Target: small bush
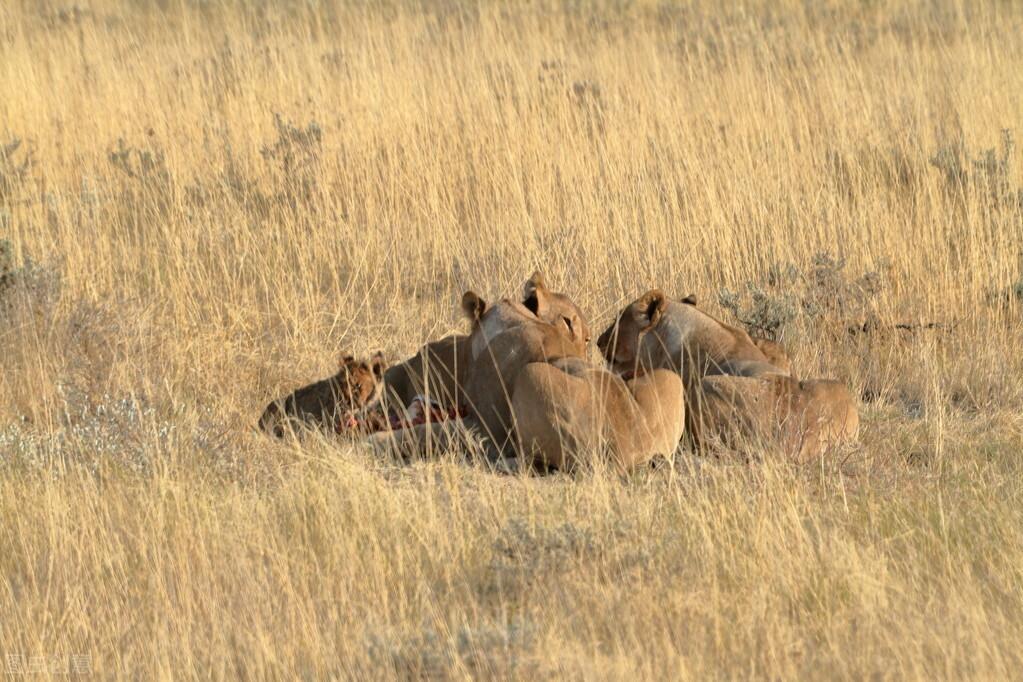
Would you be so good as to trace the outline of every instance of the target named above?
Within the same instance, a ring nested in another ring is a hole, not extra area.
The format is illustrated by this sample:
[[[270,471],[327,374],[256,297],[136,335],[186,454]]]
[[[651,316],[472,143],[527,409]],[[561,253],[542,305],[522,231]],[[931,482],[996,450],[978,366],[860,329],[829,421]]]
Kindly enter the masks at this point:
[[[1023,276],[1021,276],[1008,286],[1003,288],[993,288],[988,291],[987,296],[988,303],[998,306],[1010,306],[1014,304],[1018,304],[1023,305]]]
[[[278,112],[274,116],[277,139],[273,144],[263,146],[260,152],[264,159],[285,174],[289,174],[308,169],[318,164],[321,152],[322,130],[319,124],[313,121],[303,128],[285,120]]]
[[[108,159],[112,166],[128,177],[146,182],[169,182],[170,174],[167,168],[164,154],[159,149],[141,148],[135,148],[127,145],[123,138],[119,138],[114,149],[108,153]]]
[[[0,204],[4,204],[13,199],[19,188],[28,180],[30,171],[34,164],[34,157],[31,149],[23,148],[21,138],[15,138],[7,143],[0,143]]]
[[[738,293],[723,288],[718,295],[719,303],[733,314],[737,321],[741,323],[751,335],[776,340],[781,338],[786,326],[799,315],[799,305],[795,297],[787,294],[773,294],[766,291],[756,284],[747,281],[744,291]]]
[[[59,290],[59,274],[55,269],[42,266],[28,259],[20,266],[16,266],[14,260],[13,246],[10,241],[0,239],[0,326],[10,322],[17,303],[26,304],[38,313],[42,309],[51,309]]]
[[[14,422],[0,427],[0,448],[7,456],[0,459],[0,466],[45,470],[57,463],[66,463],[97,474],[104,465],[140,475],[151,474],[157,457],[169,446],[177,431],[174,425],[159,418],[153,408],[137,397],[115,397],[104,395],[85,400],[65,395],[67,411],[62,418],[63,426],[55,430],[45,431],[33,428],[27,423]],[[59,387],[62,394],[75,388]]]
[[[136,234],[141,235],[151,232],[150,221],[145,219],[145,214],[154,208],[157,215],[165,216],[171,214],[174,194],[174,179],[166,162],[165,154],[155,142],[153,130],[148,130],[149,141],[143,146],[131,146],[121,137],[107,155],[109,163],[117,170],[121,180],[117,191],[115,204],[120,215],[118,223],[128,227]],[[142,206],[148,207],[146,211],[139,211]]]
[[[535,653],[537,634],[534,625],[525,621],[515,620],[508,623],[482,623],[474,625],[465,625],[450,633],[441,634],[432,628],[426,628],[418,633],[401,636],[377,636],[369,638],[368,647],[375,660],[388,661],[403,679],[436,679],[450,677],[463,667],[476,675],[501,677],[507,675],[530,677],[538,672]]]
[[[876,298],[883,289],[888,265],[884,264],[879,270],[866,272],[859,276],[852,276],[846,269],[846,260],[827,253],[817,253],[806,267],[801,268],[791,264],[775,265],[768,271],[766,282],[746,282],[744,291],[735,292],[725,288],[718,292],[718,301],[752,335],[781,341],[797,322],[816,326],[840,323],[842,330],[851,325],[860,326],[875,318]]]
[[[13,284],[15,278],[13,260],[13,249],[11,243],[7,240],[0,240],[0,293]]]
[[[1011,130],[1002,129],[1000,149],[990,148],[973,157],[967,149],[964,140],[960,137],[955,141],[940,148],[930,160],[930,164],[941,171],[947,192],[960,197],[969,187],[986,196],[995,206],[1016,207],[1023,208],[1023,189],[1014,187],[1011,181],[1012,173],[1012,161],[1015,143]]]

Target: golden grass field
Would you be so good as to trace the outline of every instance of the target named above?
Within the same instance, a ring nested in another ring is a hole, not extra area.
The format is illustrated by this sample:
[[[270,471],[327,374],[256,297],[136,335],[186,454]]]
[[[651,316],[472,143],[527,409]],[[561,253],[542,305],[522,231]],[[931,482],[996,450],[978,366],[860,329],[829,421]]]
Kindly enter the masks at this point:
[[[1023,4],[991,1],[719,2],[318,2],[11,0],[0,6],[0,228],[6,263],[0,286],[0,675],[86,673],[103,678],[514,678],[624,679],[817,678],[1003,679],[1023,667],[1023,332],[1023,160],[1013,138],[1023,136]],[[795,305],[782,337],[800,375],[838,377],[862,397],[859,445],[806,466],[767,452],[664,466],[632,475],[499,476],[457,454],[404,465],[332,436],[275,442],[253,428],[267,401],[332,372],[341,351],[406,358],[425,341],[465,327],[457,304],[468,287],[491,299],[512,294],[537,267],[581,305],[597,334],[621,306],[651,286],[699,297],[704,308],[729,320],[720,292],[757,291]],[[771,273],[788,264],[801,274],[771,285]],[[873,332],[852,335],[845,327],[870,319]],[[845,281],[853,303],[834,303]]]

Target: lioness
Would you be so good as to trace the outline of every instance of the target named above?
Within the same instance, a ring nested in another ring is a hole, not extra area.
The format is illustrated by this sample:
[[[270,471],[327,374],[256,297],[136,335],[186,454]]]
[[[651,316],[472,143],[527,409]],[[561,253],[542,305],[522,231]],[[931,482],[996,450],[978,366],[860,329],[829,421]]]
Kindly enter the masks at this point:
[[[783,347],[775,341],[761,337],[749,335],[744,331],[704,313],[715,325],[710,332],[711,335],[726,336],[723,340],[723,348],[729,349],[724,352],[734,357],[742,356],[755,357],[757,361],[761,360],[749,349],[747,341],[760,351],[763,360],[781,370],[786,374],[792,375],[791,362]],[[694,307],[698,305],[695,295],[690,294],[679,301]]]
[[[725,324],[697,308],[693,300],[671,301],[660,290],[651,290],[626,307],[598,340],[598,347],[616,372],[628,376],[639,369],[664,368],[673,370],[682,378],[686,391],[686,428],[698,446],[717,438],[733,442],[743,438],[778,438],[803,459],[818,455],[827,445],[855,438],[858,427],[858,415],[849,390],[842,384],[830,380],[796,381],[783,369],[773,365],[745,332]]]
[[[787,374],[786,370],[773,364],[745,331],[729,325],[698,309],[692,295],[678,301],[669,300],[660,290],[653,289],[627,306],[597,340],[598,348],[617,373],[627,374],[636,370],[638,366],[670,368],[679,373],[688,387],[707,374],[723,374],[743,376],[757,376]]]
[[[578,307],[565,295],[548,290],[541,273],[536,273],[524,284],[522,300],[504,300],[490,306],[474,291],[463,294],[462,310],[472,323],[472,330],[466,343],[457,340],[452,358],[460,364],[456,371],[444,373],[455,376],[453,390],[465,404],[469,414],[467,420],[470,426],[477,427],[492,444],[492,455],[506,454],[512,432],[511,401],[515,380],[526,364],[568,357],[581,357],[590,341],[589,329]],[[375,436],[370,443],[384,447],[393,447],[403,455],[424,454],[423,449],[433,443],[442,450],[450,447],[452,432],[446,425],[433,424]]]
[[[478,322],[472,338],[472,363],[466,390],[471,412],[498,448],[503,449],[511,435],[517,454],[533,457],[550,468],[571,469],[577,465],[579,456],[593,454],[606,444],[617,467],[625,471],[657,455],[673,452],[682,434],[684,408],[682,382],[670,370],[658,370],[627,381],[582,359],[590,336],[579,309],[566,297],[549,291],[538,273],[525,284],[523,303],[504,301],[489,309],[477,295],[469,291],[462,300],[465,313]]]
[[[284,437],[288,427],[303,424],[310,427],[337,429],[339,421],[344,415],[356,411],[370,402],[376,395],[386,364],[381,353],[377,352],[368,361],[357,361],[353,355],[343,354],[339,363],[339,371],[336,375],[300,388],[284,398],[270,403],[266,408],[259,421],[260,428],[278,437]]]
[[[470,339],[470,367],[465,387],[465,393],[470,414],[498,451],[504,451],[513,432],[511,402],[516,381],[527,364],[538,362],[546,363],[564,358],[582,358],[589,341],[589,330],[579,308],[565,296],[548,290],[541,273],[536,273],[525,283],[522,302],[505,299],[490,307],[474,291],[465,292],[462,303],[463,311],[475,323]]]
[[[580,462],[580,458],[594,455],[606,447],[613,463],[621,471],[628,471],[648,461],[655,455],[669,455],[675,450],[683,434],[684,390],[680,378],[668,369],[656,369],[626,380],[581,358],[571,357],[548,363],[539,362],[527,364],[515,382],[512,406],[520,453],[538,459],[548,467],[572,471]]]

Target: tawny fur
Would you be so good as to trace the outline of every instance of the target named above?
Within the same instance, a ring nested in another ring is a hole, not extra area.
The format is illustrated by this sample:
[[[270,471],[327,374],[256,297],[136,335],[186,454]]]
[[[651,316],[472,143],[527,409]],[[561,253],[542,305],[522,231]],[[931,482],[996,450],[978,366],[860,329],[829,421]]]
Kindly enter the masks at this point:
[[[488,440],[494,453],[514,455],[511,399],[517,377],[528,364],[584,355],[589,339],[589,329],[578,307],[566,296],[549,290],[540,274],[536,273],[524,284],[522,300],[503,300],[490,307],[476,292],[467,291],[462,300],[463,311],[472,323],[472,331],[467,338],[458,338],[450,348],[442,344],[437,355],[443,375],[454,379],[444,389],[456,396],[457,404],[468,411],[467,421]],[[394,447],[404,456],[425,455],[425,450],[446,449],[453,445],[454,430],[447,425],[419,425],[406,433],[374,436],[373,443]],[[396,378],[394,391],[404,401],[415,383]],[[418,370],[414,357],[405,373],[416,375]]]
[[[463,298],[463,309],[474,321],[474,329],[470,337],[471,365],[465,387],[469,414],[498,450],[503,451],[510,445],[514,428],[511,408],[514,389],[520,373],[531,363],[545,363],[565,358],[580,358],[584,355],[589,337],[588,328],[579,309],[567,297],[548,291],[540,275],[536,274],[525,284],[523,301],[504,300],[488,308],[474,292],[467,292]]]
[[[684,393],[681,379],[669,370],[657,369],[627,381],[602,367],[578,358],[566,358],[549,363],[533,363],[526,366],[516,381],[512,405],[521,453],[555,469],[572,470],[602,452],[607,453],[613,466],[620,471],[628,471],[647,462],[656,455],[669,455],[675,450],[683,433]]]
[[[686,390],[686,429],[700,448],[715,440],[735,443],[742,439],[772,438],[782,443],[788,452],[801,459],[815,458],[831,445],[855,439],[858,429],[858,414],[851,394],[845,385],[829,380],[795,381],[784,367],[773,364],[747,333],[718,320],[698,309],[692,302],[672,301],[658,290],[651,290],[626,307],[597,341],[602,353],[618,374],[658,368],[671,369],[681,377]]]
[[[457,407],[464,402],[463,387],[467,376],[471,356],[468,334],[453,334],[424,345],[416,355],[401,363],[391,366],[383,375],[383,392],[389,405],[406,409],[417,396],[424,396],[445,408]]]
[[[344,415],[357,411],[372,401],[377,393],[385,366],[382,354],[377,353],[368,361],[359,361],[350,355],[343,355],[339,364],[339,372],[333,376],[302,387],[285,397],[270,403],[264,411],[259,421],[260,428],[278,437],[283,437],[289,430],[297,427],[335,429]]]

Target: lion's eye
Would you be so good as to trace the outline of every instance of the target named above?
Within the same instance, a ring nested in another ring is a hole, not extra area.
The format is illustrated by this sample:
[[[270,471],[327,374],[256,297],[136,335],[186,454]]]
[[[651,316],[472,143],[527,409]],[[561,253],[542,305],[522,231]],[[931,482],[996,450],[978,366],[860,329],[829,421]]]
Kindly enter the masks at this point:
[[[563,320],[567,326],[570,332],[574,329],[573,328],[572,321],[568,318],[563,316]]]

